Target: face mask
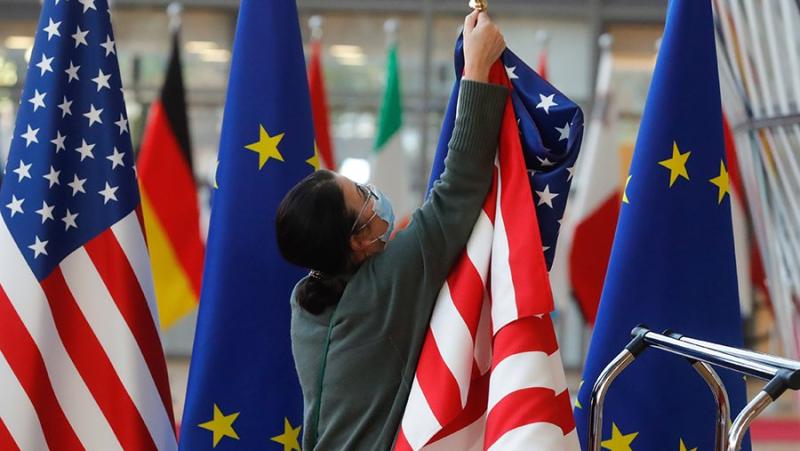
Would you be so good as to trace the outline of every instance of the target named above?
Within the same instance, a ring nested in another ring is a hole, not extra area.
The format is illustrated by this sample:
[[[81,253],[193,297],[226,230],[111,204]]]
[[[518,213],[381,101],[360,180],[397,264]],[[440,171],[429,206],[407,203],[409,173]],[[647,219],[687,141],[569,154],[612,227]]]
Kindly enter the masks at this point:
[[[375,201],[375,215],[388,224],[386,232],[372,241],[373,243],[379,240],[383,241],[384,243],[388,243],[394,229],[395,221],[395,217],[391,202],[385,194],[376,187],[371,187],[374,193],[378,197]]]

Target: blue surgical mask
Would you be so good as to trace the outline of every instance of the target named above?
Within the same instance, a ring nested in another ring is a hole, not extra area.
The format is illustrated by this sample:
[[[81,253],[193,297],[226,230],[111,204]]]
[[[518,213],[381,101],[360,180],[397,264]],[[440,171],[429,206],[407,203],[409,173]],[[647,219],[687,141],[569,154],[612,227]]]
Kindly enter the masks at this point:
[[[357,217],[360,217],[369,203],[370,198],[374,199],[372,216],[359,227],[357,229],[358,218],[354,224],[351,233],[358,233],[377,217],[387,223],[388,227],[385,233],[371,241],[370,244],[380,240],[387,244],[394,229],[394,225],[395,217],[391,202],[387,196],[381,191],[372,185],[362,185],[358,184],[359,189],[364,192],[367,199]]]
[[[386,194],[373,186],[372,188],[377,198],[375,201],[375,213],[381,220],[385,221],[388,225],[386,232],[374,240],[373,242],[380,240],[387,244],[391,237],[395,224],[395,216],[391,202]]]

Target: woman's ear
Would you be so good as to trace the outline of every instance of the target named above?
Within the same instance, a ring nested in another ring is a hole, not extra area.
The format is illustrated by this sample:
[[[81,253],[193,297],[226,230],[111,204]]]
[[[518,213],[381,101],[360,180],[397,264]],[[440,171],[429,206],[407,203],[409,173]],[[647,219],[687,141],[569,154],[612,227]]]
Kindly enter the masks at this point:
[[[364,234],[362,230],[361,232],[351,235],[350,240],[350,246],[351,250],[355,253],[363,253],[368,246],[367,240],[363,236]]]

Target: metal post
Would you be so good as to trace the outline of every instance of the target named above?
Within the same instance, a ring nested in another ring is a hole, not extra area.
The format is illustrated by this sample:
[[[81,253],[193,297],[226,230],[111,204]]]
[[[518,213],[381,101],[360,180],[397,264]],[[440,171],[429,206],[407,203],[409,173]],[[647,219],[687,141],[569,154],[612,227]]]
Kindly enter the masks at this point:
[[[728,447],[728,424],[730,420],[730,405],[728,395],[723,382],[717,373],[711,366],[704,362],[695,361],[692,365],[696,371],[700,374],[709,386],[715,399],[717,406],[717,411],[715,435],[715,449],[718,451],[726,451]]]
[[[769,394],[765,391],[761,391],[752,399],[735,420],[730,430],[728,451],[739,451],[741,447],[745,434],[751,423],[766,407],[770,405],[773,401]]]
[[[423,65],[423,81],[420,118],[420,139],[418,160],[416,166],[416,170],[412,171],[414,188],[412,192],[417,192],[417,198],[420,203],[424,201],[428,175],[430,171],[429,166],[429,153],[430,137],[429,116],[431,109],[430,101],[431,95],[431,80],[433,76],[432,63],[434,47],[433,22],[434,18],[433,5],[433,0],[423,0],[422,11],[424,32]]]
[[[589,450],[594,451],[600,451],[602,438],[603,414],[604,401],[610,386],[620,373],[634,361],[635,355],[626,348],[601,372],[593,387],[589,411]]]

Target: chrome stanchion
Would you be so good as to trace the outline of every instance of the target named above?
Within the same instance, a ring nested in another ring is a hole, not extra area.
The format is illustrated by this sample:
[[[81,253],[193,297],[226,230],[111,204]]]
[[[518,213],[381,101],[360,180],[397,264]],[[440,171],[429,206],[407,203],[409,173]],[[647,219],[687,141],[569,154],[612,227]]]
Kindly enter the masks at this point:
[[[695,369],[704,379],[713,393],[717,406],[717,413],[715,433],[715,449],[718,451],[726,451],[728,447],[728,435],[727,430],[730,419],[730,405],[728,395],[723,382],[716,371],[708,363],[695,361],[692,365]]]

